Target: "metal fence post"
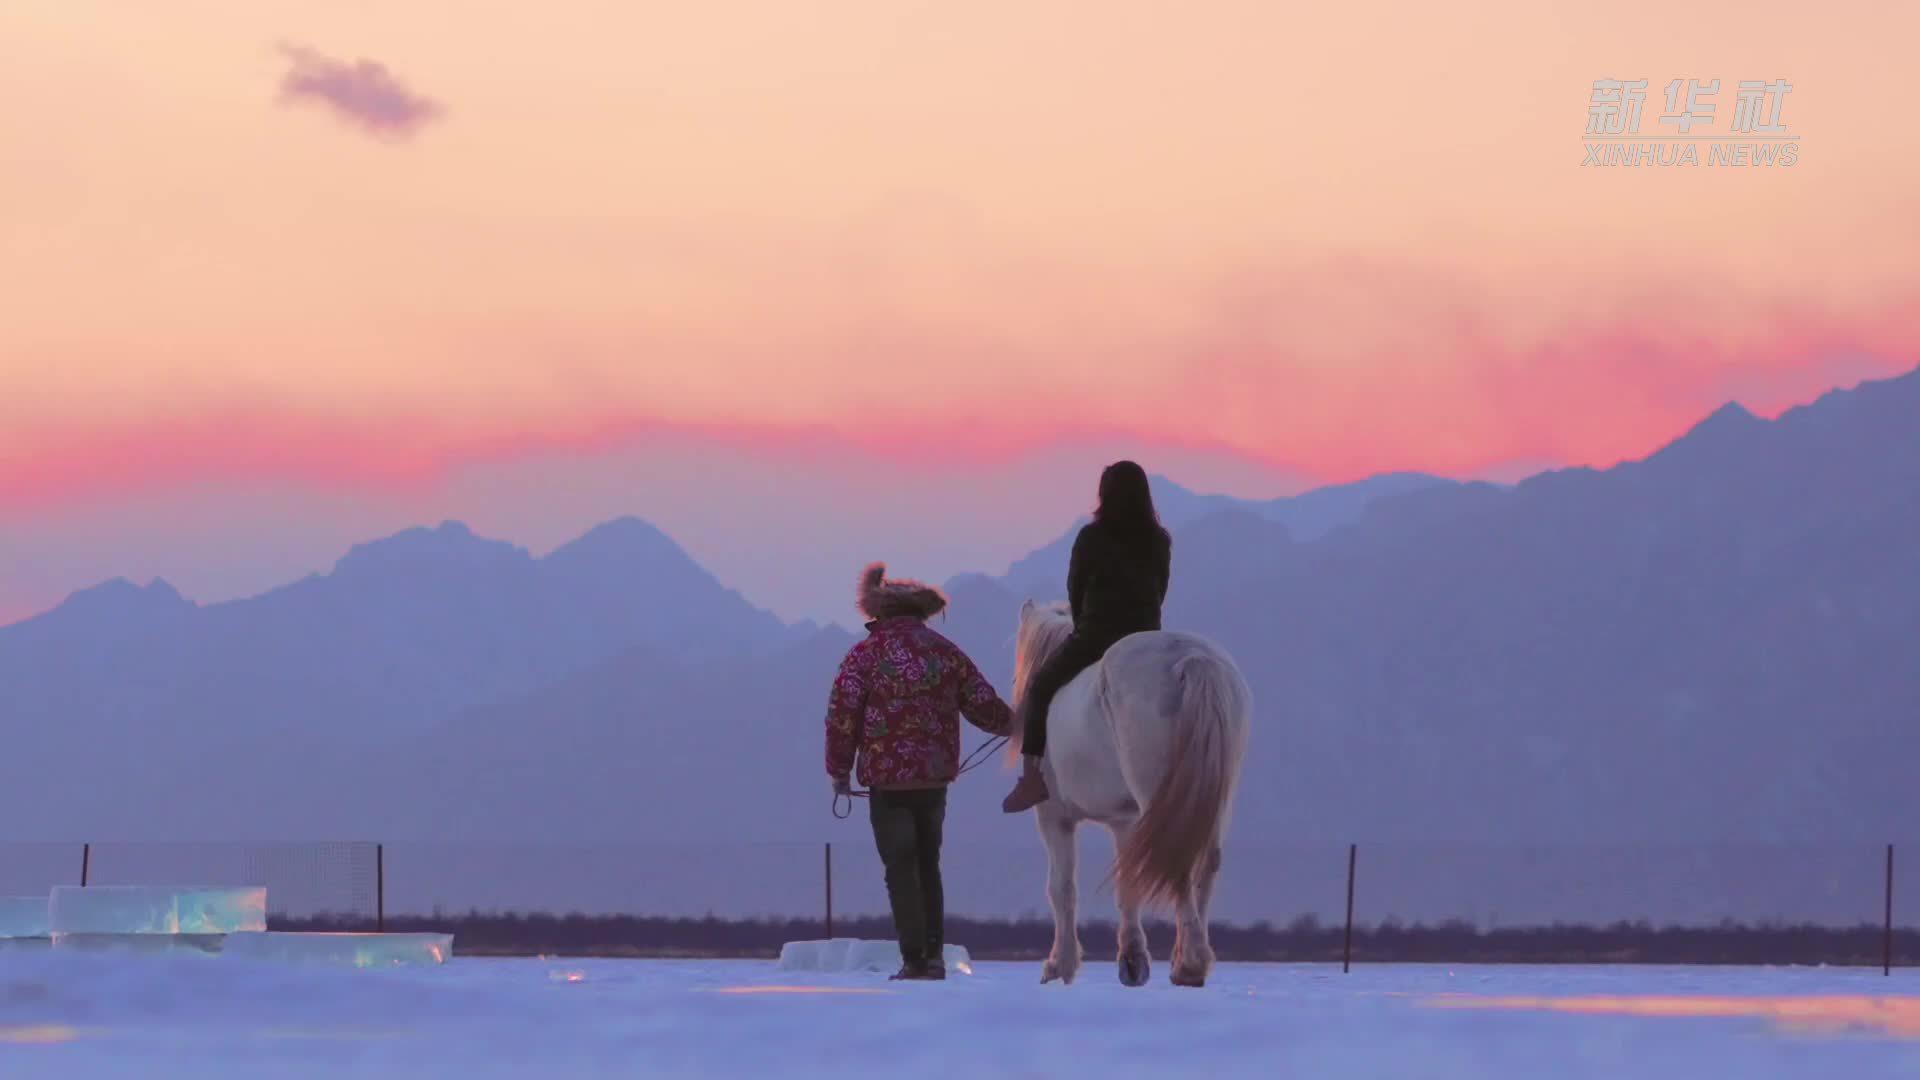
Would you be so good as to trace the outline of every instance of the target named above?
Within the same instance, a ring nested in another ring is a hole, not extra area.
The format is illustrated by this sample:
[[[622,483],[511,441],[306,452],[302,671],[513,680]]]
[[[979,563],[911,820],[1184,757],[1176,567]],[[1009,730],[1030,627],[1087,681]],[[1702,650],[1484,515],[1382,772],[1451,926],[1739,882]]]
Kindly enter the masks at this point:
[[[1888,843],[1886,849],[1884,929],[1883,934],[1883,975],[1890,976],[1893,950],[1893,902],[1894,844]]]
[[[830,941],[833,937],[833,878],[832,845],[830,841],[824,844],[825,923],[825,935]]]
[[[1357,842],[1349,846],[1349,861],[1347,879],[1347,891],[1345,933],[1345,942],[1343,952],[1343,973],[1350,973],[1353,931],[1353,918],[1355,887],[1355,876],[1357,860]]]
[[[90,842],[83,842],[83,857],[79,883],[82,888],[88,886],[90,867]]]

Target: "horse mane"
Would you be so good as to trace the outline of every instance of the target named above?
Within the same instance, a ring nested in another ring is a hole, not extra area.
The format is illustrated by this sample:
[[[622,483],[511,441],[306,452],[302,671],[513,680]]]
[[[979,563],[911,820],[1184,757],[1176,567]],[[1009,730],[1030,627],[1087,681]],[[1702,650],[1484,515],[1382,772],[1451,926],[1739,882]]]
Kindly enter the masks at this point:
[[[1035,604],[1024,610],[1015,639],[1015,665],[1011,700],[1017,712],[1024,701],[1036,672],[1063,647],[1074,627],[1069,606],[1064,600],[1045,604]],[[1009,760],[1017,760],[1025,732],[1017,723],[1007,743]]]

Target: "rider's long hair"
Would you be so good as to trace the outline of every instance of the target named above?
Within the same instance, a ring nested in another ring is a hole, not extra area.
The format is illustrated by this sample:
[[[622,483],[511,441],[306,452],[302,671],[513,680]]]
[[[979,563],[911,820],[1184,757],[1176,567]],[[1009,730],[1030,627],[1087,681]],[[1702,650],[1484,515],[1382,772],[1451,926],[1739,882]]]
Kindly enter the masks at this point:
[[[1147,474],[1141,466],[1129,459],[1110,464],[1102,473],[1098,491],[1098,503],[1092,518],[1102,525],[1123,532],[1167,536],[1154,506]]]

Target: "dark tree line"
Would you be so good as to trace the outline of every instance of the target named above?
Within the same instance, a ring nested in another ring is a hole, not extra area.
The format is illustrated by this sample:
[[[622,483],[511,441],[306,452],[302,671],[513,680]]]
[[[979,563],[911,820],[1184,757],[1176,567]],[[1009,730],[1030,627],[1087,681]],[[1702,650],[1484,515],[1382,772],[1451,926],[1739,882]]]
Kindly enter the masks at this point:
[[[1355,963],[1591,963],[1879,966],[1883,960],[1884,930],[1878,926],[1835,927],[1800,924],[1719,924],[1711,926],[1656,926],[1647,922],[1482,929],[1458,920],[1430,925],[1391,922],[1353,928],[1352,956]],[[387,916],[388,932],[429,931],[455,934],[455,955],[774,958],[784,942],[826,937],[822,919],[749,920],[470,911],[462,914]],[[1340,962],[1345,945],[1345,927],[1324,925],[1309,917],[1280,927],[1263,922],[1247,926],[1216,924],[1211,939],[1221,961]],[[1052,941],[1050,920],[989,920],[949,917],[947,937],[982,960],[1036,960],[1045,956]],[[366,916],[275,917],[269,927],[278,930],[371,930]],[[893,932],[885,917],[836,919],[834,936],[887,939]],[[1094,920],[1081,925],[1081,940],[1091,959],[1106,956],[1115,940],[1114,923]],[[1899,929],[1893,939],[1895,965],[1920,963],[1920,929]],[[1146,927],[1155,954],[1165,955],[1175,934],[1170,923],[1152,922]]]

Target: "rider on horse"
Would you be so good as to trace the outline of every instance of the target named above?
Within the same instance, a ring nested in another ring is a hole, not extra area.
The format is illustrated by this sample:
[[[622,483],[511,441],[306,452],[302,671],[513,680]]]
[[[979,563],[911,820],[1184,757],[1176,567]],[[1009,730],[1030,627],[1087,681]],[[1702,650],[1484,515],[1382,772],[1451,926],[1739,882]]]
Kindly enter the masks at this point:
[[[1074,627],[1065,645],[1035,673],[1020,706],[1024,716],[1023,773],[1002,805],[1008,814],[1028,810],[1049,797],[1040,765],[1045,749],[1047,711],[1055,694],[1081,672],[1099,661],[1110,646],[1132,633],[1161,629],[1161,609],[1170,580],[1171,537],[1156,515],[1146,472],[1131,460],[1108,465],[1101,476],[1093,521],[1079,531],[1072,548],[1067,587]]]

